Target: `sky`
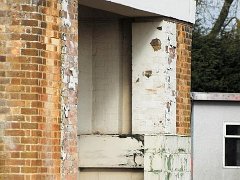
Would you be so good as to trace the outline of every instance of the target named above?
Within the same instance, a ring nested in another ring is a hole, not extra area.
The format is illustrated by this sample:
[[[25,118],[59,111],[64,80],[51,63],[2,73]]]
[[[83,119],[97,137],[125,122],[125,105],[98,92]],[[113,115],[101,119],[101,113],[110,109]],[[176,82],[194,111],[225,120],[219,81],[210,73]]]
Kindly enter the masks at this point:
[[[204,0],[205,3],[199,8],[198,7],[197,20],[198,18],[202,19],[201,23],[206,29],[210,29],[218,16],[223,5],[224,1],[225,0]],[[240,19],[240,0],[234,0],[233,4],[232,4],[228,18],[236,16],[238,19]],[[228,28],[232,27],[236,22],[236,20],[233,20],[230,24]]]

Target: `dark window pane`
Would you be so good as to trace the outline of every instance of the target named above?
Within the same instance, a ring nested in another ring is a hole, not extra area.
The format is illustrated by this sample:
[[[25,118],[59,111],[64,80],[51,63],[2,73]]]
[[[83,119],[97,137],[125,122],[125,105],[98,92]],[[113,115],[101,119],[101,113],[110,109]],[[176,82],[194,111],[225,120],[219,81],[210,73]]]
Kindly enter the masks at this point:
[[[240,125],[226,125],[226,135],[240,135]]]
[[[234,138],[225,138],[225,166],[240,166],[240,139]]]

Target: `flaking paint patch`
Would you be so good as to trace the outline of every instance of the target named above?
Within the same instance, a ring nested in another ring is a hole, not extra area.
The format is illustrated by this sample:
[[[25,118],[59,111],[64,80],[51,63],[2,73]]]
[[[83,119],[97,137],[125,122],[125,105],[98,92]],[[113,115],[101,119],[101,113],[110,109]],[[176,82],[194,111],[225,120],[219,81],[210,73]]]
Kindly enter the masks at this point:
[[[77,123],[75,119],[77,115],[77,97],[78,75],[78,67],[77,54],[76,49],[78,48],[74,41],[72,37],[64,32],[62,32],[61,37],[62,42],[61,53],[61,77],[62,81],[61,96],[61,153],[61,175],[62,179],[69,179],[69,174],[71,178],[74,176],[77,178],[77,171],[78,173],[77,166],[77,154],[73,150],[77,145]],[[70,34],[72,30],[70,27],[72,26],[71,19],[69,13],[69,6],[72,6],[70,10],[73,10],[73,6],[77,7],[76,2],[77,1],[61,0],[61,11],[64,16],[60,18],[62,18],[62,29],[66,29]]]
[[[62,11],[66,12],[67,16],[68,17],[62,17],[62,20],[63,26],[71,27],[71,22],[68,10],[69,0],[62,0],[61,3],[62,7]]]
[[[69,69],[70,71],[69,88],[70,89],[74,89],[75,91],[78,83],[78,72],[77,68],[72,67],[72,68]]]
[[[172,126],[172,122],[176,122],[176,71],[176,44],[176,24],[170,22],[166,22],[164,29],[167,38],[165,47],[166,47],[166,54],[167,64],[165,72],[166,81],[165,82],[165,90],[166,98],[167,104],[166,102],[165,119],[165,133],[174,134],[176,131],[176,126]]]

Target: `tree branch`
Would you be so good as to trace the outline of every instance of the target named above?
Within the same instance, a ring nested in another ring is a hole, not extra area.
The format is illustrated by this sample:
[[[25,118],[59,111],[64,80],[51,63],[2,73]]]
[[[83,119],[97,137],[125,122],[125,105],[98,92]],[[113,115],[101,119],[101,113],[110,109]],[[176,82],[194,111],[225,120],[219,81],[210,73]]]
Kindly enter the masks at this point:
[[[228,22],[223,25],[221,32],[221,35],[225,30],[225,29],[232,21],[233,20],[235,19],[236,20],[238,19],[235,17],[233,17],[229,19]]]
[[[218,17],[213,27],[210,32],[207,36],[211,38],[216,38],[220,32],[222,27],[223,26],[225,21],[228,16],[230,8],[234,0],[225,0],[219,16]]]

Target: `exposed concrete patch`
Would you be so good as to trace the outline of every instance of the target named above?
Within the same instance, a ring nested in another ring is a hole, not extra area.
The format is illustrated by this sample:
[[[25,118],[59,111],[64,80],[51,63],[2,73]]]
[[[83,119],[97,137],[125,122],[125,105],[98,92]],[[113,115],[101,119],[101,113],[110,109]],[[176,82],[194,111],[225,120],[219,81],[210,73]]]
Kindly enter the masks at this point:
[[[143,75],[147,77],[148,78],[150,78],[152,75],[152,70],[148,70],[144,72],[143,71]]]
[[[160,39],[156,38],[152,40],[151,43],[150,43],[154,50],[155,51],[159,51],[161,48],[161,43]]]

